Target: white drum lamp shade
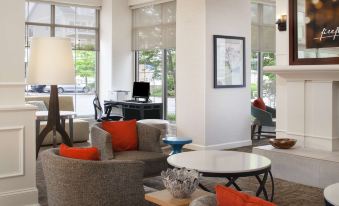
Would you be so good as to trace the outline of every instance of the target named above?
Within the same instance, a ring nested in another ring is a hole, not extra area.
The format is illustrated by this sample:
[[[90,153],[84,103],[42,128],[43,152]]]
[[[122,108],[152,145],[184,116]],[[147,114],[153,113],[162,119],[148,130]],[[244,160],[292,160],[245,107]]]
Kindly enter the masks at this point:
[[[69,38],[45,37],[40,37],[38,38],[33,38],[31,45],[29,62],[28,67],[27,83],[32,85],[36,84],[47,85],[70,84],[75,84],[75,73],[71,42]]]

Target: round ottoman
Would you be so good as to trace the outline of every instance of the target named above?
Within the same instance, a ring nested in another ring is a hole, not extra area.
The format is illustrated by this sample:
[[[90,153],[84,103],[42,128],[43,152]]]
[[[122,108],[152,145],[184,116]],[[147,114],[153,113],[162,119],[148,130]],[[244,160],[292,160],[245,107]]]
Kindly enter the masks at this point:
[[[145,119],[137,121],[144,124],[150,125],[159,129],[160,129],[161,133],[160,146],[163,147],[168,145],[164,144],[162,139],[168,134],[168,130],[169,122],[167,120],[157,119]]]

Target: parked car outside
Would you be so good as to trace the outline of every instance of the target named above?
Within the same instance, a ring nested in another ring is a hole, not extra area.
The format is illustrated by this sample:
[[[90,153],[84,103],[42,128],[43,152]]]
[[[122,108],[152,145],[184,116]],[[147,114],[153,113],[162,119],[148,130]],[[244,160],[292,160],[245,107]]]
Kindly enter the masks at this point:
[[[90,88],[88,86],[79,84],[80,85],[58,85],[58,92],[60,93],[69,92],[73,92],[86,93],[90,92]],[[48,85],[32,85],[31,87],[31,91],[34,92],[42,93],[45,92],[50,92],[50,86]]]

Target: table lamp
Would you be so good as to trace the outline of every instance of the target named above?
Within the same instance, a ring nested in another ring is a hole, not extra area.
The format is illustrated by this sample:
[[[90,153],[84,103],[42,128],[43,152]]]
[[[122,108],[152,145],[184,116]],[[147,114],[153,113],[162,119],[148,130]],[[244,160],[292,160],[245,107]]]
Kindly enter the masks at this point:
[[[69,136],[61,125],[60,116],[57,84],[75,84],[75,72],[72,51],[71,43],[70,39],[65,38],[47,37],[41,37],[32,39],[28,69],[27,83],[32,85],[36,84],[45,85],[51,85],[49,104],[47,125],[38,136],[36,144],[37,146],[37,154],[44,139],[49,132],[53,131],[53,133],[57,132],[61,135],[63,143],[72,146]]]

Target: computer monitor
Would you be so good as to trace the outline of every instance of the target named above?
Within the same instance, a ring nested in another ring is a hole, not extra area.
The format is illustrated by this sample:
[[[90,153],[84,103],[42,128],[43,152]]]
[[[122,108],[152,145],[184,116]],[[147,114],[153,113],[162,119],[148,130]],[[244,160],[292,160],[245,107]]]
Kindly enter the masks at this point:
[[[147,101],[150,95],[150,83],[148,82],[134,82],[133,87],[133,92],[132,94],[133,98],[145,98],[146,100]]]

